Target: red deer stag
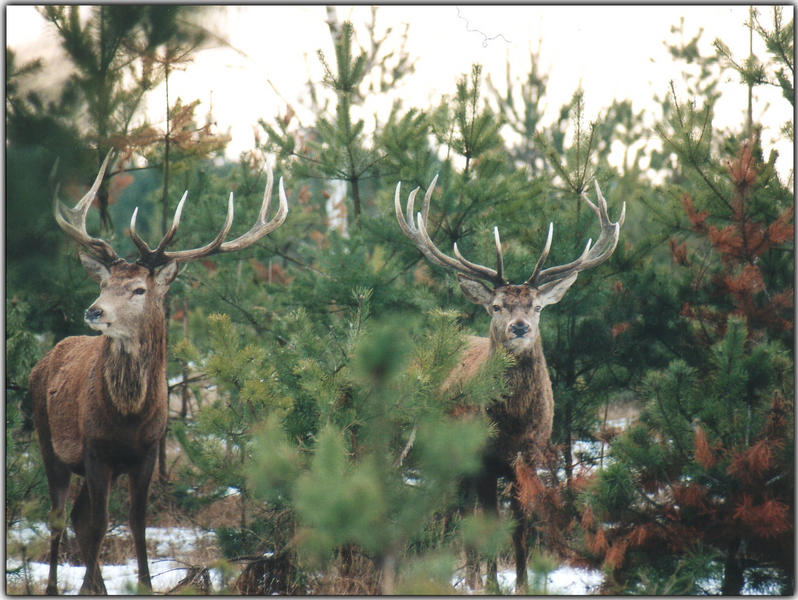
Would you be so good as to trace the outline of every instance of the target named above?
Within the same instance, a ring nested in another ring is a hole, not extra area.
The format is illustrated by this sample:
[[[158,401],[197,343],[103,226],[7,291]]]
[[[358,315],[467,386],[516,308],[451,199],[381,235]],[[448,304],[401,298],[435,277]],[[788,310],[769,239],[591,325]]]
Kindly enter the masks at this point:
[[[233,220],[233,194],[229,198],[226,221],[214,240],[201,248],[170,252],[166,249],[177,232],[186,193],[178,204],[171,227],[155,249],[151,249],[135,232],[137,208],[130,221],[130,236],[140,253],[134,264],[120,258],[106,241],[90,236],[86,230],[86,216],[102,181],[110,156],[109,152],[89,192],[72,208],[64,207],[55,197],[55,219],[59,226],[87,251],[79,256],[90,276],[100,283],[100,297],[85,311],[85,322],[102,335],[69,337],[61,341],[33,368],[29,380],[36,426],[52,503],[51,517],[50,568],[46,593],[57,594],[58,548],[65,524],[65,505],[72,472],[85,477],[71,512],[71,520],[86,567],[81,593],[107,593],[98,562],[99,547],[107,529],[109,490],[118,474],[128,473],[130,501],[129,520],[136,550],[139,583],[151,590],[145,540],[146,501],[159,441],[164,434],[167,422],[166,343],[165,296],[177,273],[178,264],[214,254],[242,250],[279,227],[287,216],[287,203],[281,178],[279,185],[279,208],[271,220],[267,220],[274,179],[269,168],[264,197],[256,223],[248,232],[231,241],[225,241]]]
[[[422,212],[413,219],[414,200],[418,187],[408,197],[407,218],[402,214],[399,183],[395,195],[395,209],[400,228],[431,263],[456,272],[461,290],[469,301],[484,306],[491,317],[489,338],[470,336],[461,363],[448,378],[446,386],[472,376],[491,354],[501,347],[513,356],[516,362],[505,373],[508,389],[506,396],[488,407],[487,414],[494,424],[496,432],[484,454],[482,469],[470,484],[475,487],[479,503],[494,514],[497,510],[497,481],[500,476],[512,483],[511,506],[516,523],[513,538],[516,567],[516,590],[526,589],[526,518],[518,500],[516,460],[534,466],[538,455],[548,442],[551,434],[554,409],[552,389],[538,328],[541,310],[546,306],[557,303],[575,281],[579,272],[596,266],[607,260],[615,249],[625,214],[625,202],[618,223],[609,219],[606,202],[596,184],[597,207],[583,193],[583,198],[598,217],[602,229],[595,245],[589,240],[582,255],[570,263],[542,269],[551,247],[553,224],[549,225],[545,247],[529,278],[520,285],[509,284],[504,275],[502,251],[498,228],[494,228],[497,263],[496,270],[465,260],[454,243],[454,258],[443,253],[432,242],[427,229],[427,218],[437,176],[426,191]],[[495,585],[497,580],[495,559],[488,562],[488,580]]]

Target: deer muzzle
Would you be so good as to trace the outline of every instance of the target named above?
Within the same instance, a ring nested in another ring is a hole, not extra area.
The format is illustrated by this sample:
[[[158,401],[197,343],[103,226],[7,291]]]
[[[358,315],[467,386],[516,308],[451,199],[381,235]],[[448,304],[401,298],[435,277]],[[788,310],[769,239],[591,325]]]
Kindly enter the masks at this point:
[[[501,336],[501,345],[512,354],[519,354],[527,352],[535,341],[536,334],[530,322],[524,319],[517,319],[507,324]]]
[[[101,320],[104,315],[103,309],[93,306],[85,311],[84,316],[85,322],[92,328],[98,330],[110,327],[110,323],[106,321],[105,322]]]
[[[527,334],[530,328],[529,322],[519,321],[514,322],[509,325],[509,333],[517,337],[522,337]]]

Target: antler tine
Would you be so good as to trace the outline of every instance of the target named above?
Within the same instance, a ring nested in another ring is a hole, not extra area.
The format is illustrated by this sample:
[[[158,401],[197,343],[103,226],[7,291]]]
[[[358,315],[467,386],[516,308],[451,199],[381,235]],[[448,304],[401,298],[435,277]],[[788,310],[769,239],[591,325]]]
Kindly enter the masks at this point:
[[[498,240],[498,229],[494,226],[494,240],[497,244],[497,257],[498,271],[491,268],[474,263],[464,258],[460,252],[455,241],[453,248],[454,253],[459,262],[468,269],[475,273],[469,276],[476,276],[489,280],[497,285],[506,285],[507,281],[503,277],[502,273],[503,269],[503,259],[501,251],[500,240]]]
[[[549,223],[547,238],[544,248],[536,264],[530,277],[526,280],[525,284],[529,285],[533,283],[537,277],[543,265],[549,254],[553,237],[553,222]]]
[[[494,225],[494,240],[496,248],[497,258],[497,279],[504,281],[504,274],[503,257],[498,227]]]
[[[402,232],[413,241],[416,246],[430,262],[474,279],[485,279],[496,285],[507,284],[503,277],[503,262],[500,242],[497,229],[493,230],[497,251],[498,271],[471,262],[462,257],[455,242],[453,249],[456,259],[442,253],[432,241],[427,230],[427,221],[431,198],[437,179],[437,174],[432,181],[425,194],[422,210],[416,214],[415,224],[413,217],[414,200],[419,188],[414,189],[408,196],[407,209],[407,219],[403,214],[400,200],[401,182],[397,184],[394,201],[397,220]]]
[[[113,151],[109,151],[102,164],[94,182],[88,191],[73,208],[63,205],[58,198],[59,185],[57,185],[54,195],[54,216],[57,223],[62,230],[91,253],[102,262],[109,265],[121,259],[106,240],[90,236],[86,229],[86,216],[101,184]]]
[[[160,253],[161,258],[159,262],[163,264],[170,261],[185,262],[198,259],[212,254],[218,252],[232,225],[234,214],[234,194],[231,192],[228,199],[228,206],[226,218],[222,228],[215,238],[206,245],[199,248],[187,250],[170,252],[164,251],[159,243]]]
[[[586,268],[583,264],[589,253],[592,247],[592,239],[588,239],[586,246],[581,255],[575,260],[565,264],[552,267],[539,272],[536,278],[527,281],[527,285],[540,285],[553,280],[565,278],[573,272],[578,272]]]
[[[136,223],[138,207],[135,208],[130,222],[129,233],[131,239],[138,248],[141,257],[149,257],[157,255],[162,255],[164,249],[170,243],[178,228],[184,204],[187,198],[188,191],[186,189],[176,209],[171,226],[158,245],[155,250],[150,249],[144,240],[140,238],[136,231]],[[150,258],[142,258],[141,261],[146,262]]]
[[[152,269],[167,263],[171,260],[183,261],[201,257],[216,251],[228,233],[233,221],[233,194],[231,193],[229,198],[227,216],[223,228],[212,242],[198,249],[172,253],[166,252],[165,248],[175,235],[178,227],[184,203],[187,197],[187,191],[183,196],[176,209],[172,225],[155,249],[151,249],[138,235],[135,229],[138,207],[134,210],[130,224],[130,237],[139,250],[139,257],[137,262]]]
[[[405,235],[413,240],[418,245],[423,242],[422,236],[420,235],[419,230],[415,227],[414,210],[415,197],[420,189],[418,186],[409,193],[406,209],[407,217],[403,214],[401,206],[401,182],[397,182],[394,201],[395,211],[400,228]],[[437,178],[437,174],[433,179],[429,187],[430,190],[434,188]],[[429,195],[429,191],[425,194],[425,198]]]
[[[180,200],[174,214],[172,224],[170,228],[164,236],[156,249],[157,252],[165,249],[172,240],[177,231],[182,213],[183,207],[187,198],[188,190],[186,190]]]
[[[410,238],[429,261],[446,268],[454,268],[449,264],[441,259],[434,253],[430,249],[420,229],[415,227],[413,214],[414,202],[416,196],[420,188],[416,188],[409,194],[407,206],[407,219],[402,212],[400,199],[401,189],[401,181],[397,185],[395,193],[395,211],[400,228],[406,236]],[[433,189],[437,179],[437,175],[433,179],[425,196],[425,199],[431,195],[429,190]],[[422,213],[418,213],[419,221],[422,219]]]
[[[224,242],[220,247],[219,252],[229,252],[241,250],[251,245],[264,236],[270,233],[282,225],[287,216],[288,209],[287,200],[284,188],[283,178],[281,177],[278,184],[279,204],[277,212],[271,221],[267,221],[267,215],[271,200],[271,193],[273,181],[274,180],[270,169],[267,177],[268,181],[262,204],[257,221],[249,231],[235,239],[229,242]]]
[[[417,229],[421,243],[419,247],[426,256],[441,266],[456,271],[467,274],[468,268],[463,264],[445,254],[436,247],[429,236],[421,211],[416,214],[417,224]]]
[[[538,273],[536,277],[527,281],[531,285],[539,285],[551,281],[564,278],[571,274],[592,268],[608,260],[616,248],[619,237],[620,226],[624,223],[626,206],[623,202],[621,214],[617,222],[611,222],[607,210],[607,203],[601,192],[597,182],[595,182],[598,206],[589,200],[586,194],[581,195],[599,219],[601,231],[596,243],[591,246],[591,240],[589,240],[581,256],[570,263],[546,269]]]

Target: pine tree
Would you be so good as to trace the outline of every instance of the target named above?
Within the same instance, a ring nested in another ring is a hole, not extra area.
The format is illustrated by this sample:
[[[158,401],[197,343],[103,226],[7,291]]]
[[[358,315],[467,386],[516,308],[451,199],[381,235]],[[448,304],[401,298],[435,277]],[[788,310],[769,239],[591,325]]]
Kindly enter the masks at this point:
[[[540,471],[523,473],[522,500],[531,514],[538,548],[529,565],[544,573],[559,559],[607,569],[610,590],[676,594],[703,591],[791,590],[792,496],[792,223],[791,194],[775,175],[775,156],[764,160],[756,133],[713,132],[712,112],[722,72],[734,55],[701,57],[697,38],[674,42],[673,57],[700,67],[663,100],[663,152],[639,143],[645,132],[643,115],[621,99],[588,123],[582,90],[545,120],[546,81],[533,56],[526,77],[500,93],[477,64],[465,75],[450,74],[448,94],[437,106],[409,107],[396,95],[396,84],[414,69],[400,32],[380,29],[375,8],[367,24],[339,23],[334,6],[327,10],[332,52],[318,54],[324,80],[309,82],[301,103],[315,116],[305,123],[290,104],[278,115],[263,115],[263,145],[234,163],[210,164],[225,142],[195,112],[196,102],[170,101],[166,125],[131,127],[138,95],[172,72],[203,37],[178,28],[176,7],[88,8],[99,29],[72,22],[80,8],[53,8],[51,14],[70,35],[126,31],[104,79],[82,63],[82,79],[104,83],[109,105],[83,95],[79,76],[66,88],[70,95],[51,105],[19,85],[38,65],[19,65],[7,54],[8,171],[36,175],[9,179],[8,234],[8,361],[7,394],[12,404],[23,398],[28,364],[40,350],[33,331],[55,338],[82,331],[79,317],[95,293],[51,220],[50,192],[31,194],[24,181],[83,181],[93,173],[99,143],[146,157],[150,169],[116,175],[108,192],[108,215],[124,254],[134,248],[122,233],[135,201],[141,204],[138,226],[146,240],[157,239],[183,189],[190,193],[180,230],[181,245],[199,247],[220,227],[227,195],[235,190],[236,215],[231,238],[253,221],[263,191],[266,160],[277,154],[276,177],[284,176],[291,210],[284,226],[243,253],[186,266],[170,292],[169,373],[184,396],[184,423],[175,424],[183,455],[165,492],[187,516],[222,498],[238,507],[236,522],[214,527],[223,556],[246,565],[234,588],[240,593],[451,593],[466,550],[485,556],[508,553],[511,524],[503,510],[498,520],[472,515],[458,481],[472,470],[491,426],[481,416],[453,418],[460,404],[483,406],[501,395],[503,356],[461,390],[440,390],[466,333],[486,334],[485,312],[464,301],[452,276],[427,264],[396,227],[392,195],[399,180],[404,193],[439,176],[430,214],[431,237],[440,248],[457,247],[478,262],[493,255],[491,227],[500,227],[509,279],[523,281],[537,258],[550,220],[556,225],[550,264],[568,262],[580,253],[595,224],[579,195],[598,180],[613,210],[626,200],[627,217],[614,258],[599,270],[585,273],[561,303],[547,312],[541,328],[558,405],[552,446]],[[42,484],[40,465],[24,463],[30,441],[16,403],[7,413],[7,464],[20,471],[6,502],[13,519],[40,514],[21,497]],[[791,90],[791,28],[776,10],[772,29],[750,21],[781,59],[757,79]],[[638,399],[647,404],[639,424],[619,436],[602,416],[612,402]],[[107,140],[98,138],[98,125],[80,129],[78,108],[106,106]],[[393,100],[389,114],[367,114],[376,95]],[[619,142],[628,149],[622,166],[609,165]],[[132,80],[118,78],[124,55],[134,67]],[[97,38],[85,39],[76,47],[95,51]],[[675,100],[684,94],[698,99],[695,107]],[[650,170],[669,184],[653,186]],[[31,235],[43,244],[28,248]]]
[[[16,300],[7,306],[8,340],[26,339],[39,332],[45,341],[39,354],[63,337],[87,332],[81,316],[98,292],[76,259],[74,246],[55,224],[52,215],[53,196],[58,188],[62,201],[81,196],[108,149],[114,146],[124,156],[147,152],[149,126],[132,127],[139,119],[143,98],[164,78],[163,70],[153,66],[153,53],[163,46],[186,42],[180,7],[41,7],[40,14],[50,22],[69,60],[68,81],[49,102],[33,78],[43,63],[39,60],[17,66],[13,52],[7,53],[9,92],[7,99],[7,165],[16,175],[9,179],[7,208],[9,221],[15,224],[7,230],[8,284]],[[6,381],[9,443],[9,463],[20,469],[18,480],[22,489],[30,489],[29,472],[39,478],[37,485],[44,485],[38,451],[32,446],[26,378],[34,361],[13,361]],[[147,174],[131,168],[140,178],[118,170],[109,174],[98,195],[98,211],[89,211],[88,231],[101,231],[104,238],[111,240],[124,256],[134,249],[119,223],[128,224],[132,212],[130,188],[147,187]],[[209,150],[201,144],[204,131],[192,137],[186,130],[193,127],[193,104],[178,106],[173,118],[175,144],[192,148],[184,154],[191,156]],[[147,192],[136,199],[148,213]],[[147,219],[139,219],[145,236],[149,231]],[[20,306],[27,306],[25,319],[17,318]],[[117,514],[122,507],[112,498],[111,506]],[[46,501],[46,493],[34,497]]]
[[[583,559],[608,572],[607,590],[640,593],[792,593],[794,586],[794,546],[793,383],[790,375],[794,366],[792,300],[793,213],[791,192],[781,184],[774,168],[776,155],[764,162],[757,137],[729,136],[718,142],[711,129],[712,108],[679,104],[674,98],[669,126],[660,127],[660,134],[681,163],[677,183],[670,195],[677,197],[687,226],[670,241],[674,278],[679,289],[682,353],[664,369],[652,370],[639,390],[648,403],[638,423],[613,440],[609,464],[587,488],[581,522],[584,533]],[[728,153],[724,159],[715,158],[718,151]]]
[[[477,456],[489,430],[482,420],[453,419],[450,409],[465,396],[477,405],[489,402],[506,363],[498,358],[478,380],[454,393],[441,391],[442,383],[456,360],[461,341],[450,314],[431,314],[426,320],[430,333],[419,339],[410,338],[406,325],[391,319],[373,322],[369,317],[369,292],[358,295],[358,308],[348,316],[340,315],[326,334],[318,332],[301,309],[280,323],[280,342],[268,347],[242,344],[240,331],[224,316],[211,317],[212,333],[204,352],[183,343],[184,357],[197,360],[217,384],[218,400],[204,404],[196,422],[176,431],[192,464],[180,479],[196,483],[180,493],[211,500],[236,489],[241,503],[240,526],[215,529],[223,551],[229,559],[271,553],[275,556],[296,555],[291,587],[279,590],[249,589],[253,592],[311,589],[330,592],[390,593],[419,583],[405,570],[429,551],[453,564],[451,532],[431,537],[441,515],[456,503],[459,478],[477,468]],[[462,536],[477,526],[486,536],[499,525],[464,521]],[[448,578],[436,580],[435,589],[449,590]],[[263,567],[251,559],[246,573]],[[325,565],[320,577],[312,574]]]
[[[32,332],[23,325],[31,311],[25,303],[15,298],[11,300],[7,314],[6,329],[5,380],[6,400],[5,408],[6,422],[6,473],[14,475],[5,479],[6,519],[6,528],[24,519],[41,520],[46,517],[45,507],[41,501],[47,495],[42,463],[38,458],[38,449],[30,434],[33,428],[31,409],[25,399],[27,388],[27,374],[44,352],[43,346]]]
[[[613,574],[608,585],[639,593],[662,594],[670,574],[679,569],[691,574],[669,593],[685,594],[706,592],[741,593],[745,582],[749,591],[788,593],[793,584],[793,532],[792,405],[788,399],[791,359],[776,345],[754,346],[748,340],[743,321],[730,317],[724,337],[711,347],[712,365],[705,371],[674,360],[666,371],[652,373],[645,383],[644,394],[650,400],[638,424],[612,442],[612,462],[591,486],[581,524],[585,531],[585,556]]]
[[[352,203],[352,222],[356,223],[364,210],[364,184],[379,174],[379,165],[387,157],[380,147],[370,144],[365,132],[365,120],[356,116],[361,111],[368,94],[378,95],[392,88],[398,81],[413,69],[405,52],[399,51],[396,64],[390,65],[391,53],[381,52],[381,46],[391,34],[390,29],[382,39],[376,35],[376,10],[372,10],[372,20],[368,27],[369,48],[356,48],[352,23],[338,21],[335,7],[327,7],[328,22],[336,60],[332,65],[327,56],[319,49],[317,55],[324,71],[323,88],[333,93],[332,109],[328,109],[330,100],[319,106],[321,95],[314,84],[309,84],[317,120],[311,127],[300,127],[300,132],[292,132],[289,127],[295,114],[291,106],[285,119],[277,121],[276,126],[261,122],[268,139],[267,146],[278,148],[282,157],[296,157],[291,173],[296,177],[322,178],[343,181],[348,184]]]

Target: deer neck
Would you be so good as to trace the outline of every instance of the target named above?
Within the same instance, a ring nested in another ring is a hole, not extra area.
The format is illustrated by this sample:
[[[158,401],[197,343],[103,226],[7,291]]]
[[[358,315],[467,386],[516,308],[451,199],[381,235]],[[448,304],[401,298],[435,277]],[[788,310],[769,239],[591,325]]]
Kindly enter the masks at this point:
[[[124,416],[138,414],[145,409],[148,392],[156,388],[157,377],[163,377],[165,369],[166,343],[164,315],[158,315],[140,331],[137,337],[125,339],[119,338],[107,338],[103,375],[105,386],[112,405]]]
[[[515,363],[506,370],[505,377],[508,385],[507,398],[511,404],[519,404],[518,408],[527,407],[545,400],[550,394],[551,385],[541,340],[539,335],[534,342],[526,352],[514,354]],[[495,352],[496,348],[495,342],[491,339],[491,352]]]
[[[540,339],[538,338],[527,352],[515,355],[515,363],[505,371],[506,391],[502,401],[494,403],[488,407],[488,414],[496,425],[497,433],[493,450],[501,457],[511,461],[520,454],[530,460],[536,460],[537,453],[547,442],[551,435],[554,407],[551,383]]]
[[[516,356],[516,363],[509,369],[510,375],[515,375],[525,382],[539,381],[544,377],[548,379],[547,367],[540,336],[538,336],[528,352]]]
[[[534,366],[542,364],[545,370],[545,358],[543,351],[542,343],[539,334],[527,351],[512,354],[515,359],[515,364],[507,370],[529,370]],[[492,354],[496,352],[499,343],[491,335],[490,340],[490,353]]]

